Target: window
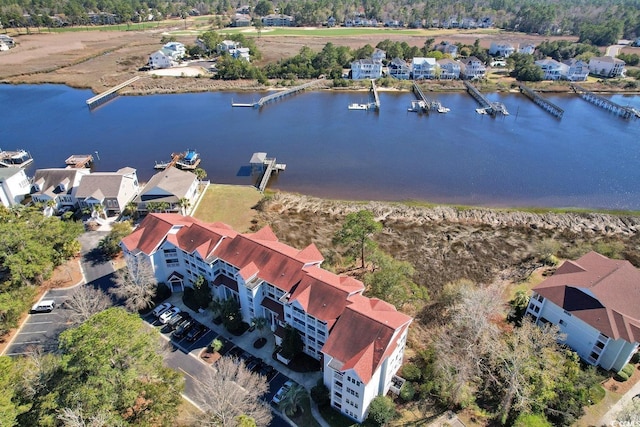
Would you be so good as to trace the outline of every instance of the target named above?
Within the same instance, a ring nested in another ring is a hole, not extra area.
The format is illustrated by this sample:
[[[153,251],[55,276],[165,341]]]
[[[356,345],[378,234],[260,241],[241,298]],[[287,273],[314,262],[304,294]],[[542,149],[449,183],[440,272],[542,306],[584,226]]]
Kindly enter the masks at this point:
[[[603,349],[605,347],[605,343],[599,341],[596,343],[596,347],[600,348],[598,349]]]
[[[166,259],[166,265],[169,267],[179,266],[179,262],[178,259],[172,258],[168,259]]]
[[[599,356],[597,353],[593,352],[591,352],[590,357],[591,358],[595,360],[597,360]]]
[[[567,324],[565,320],[561,319],[560,318],[559,323],[560,325],[565,326],[567,325],[565,324]]]

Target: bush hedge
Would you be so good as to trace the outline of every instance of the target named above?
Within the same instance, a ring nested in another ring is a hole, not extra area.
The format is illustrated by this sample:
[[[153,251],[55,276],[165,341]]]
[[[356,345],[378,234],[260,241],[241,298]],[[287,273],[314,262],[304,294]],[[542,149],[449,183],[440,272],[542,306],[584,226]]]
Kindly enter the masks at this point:
[[[630,364],[627,364],[623,367],[622,372],[623,372],[629,377],[631,377],[635,369],[634,365]]]
[[[629,377],[624,371],[620,371],[614,375],[614,379],[617,381],[622,382],[628,381]]]
[[[418,381],[421,379],[422,375],[421,371],[419,367],[412,363],[406,363],[402,368],[402,377],[409,381]]]
[[[638,352],[636,352],[631,358],[630,362],[635,364],[640,362],[640,351]]]
[[[400,397],[403,401],[408,402],[414,399],[416,392],[414,385],[410,382],[406,381],[400,390]]]

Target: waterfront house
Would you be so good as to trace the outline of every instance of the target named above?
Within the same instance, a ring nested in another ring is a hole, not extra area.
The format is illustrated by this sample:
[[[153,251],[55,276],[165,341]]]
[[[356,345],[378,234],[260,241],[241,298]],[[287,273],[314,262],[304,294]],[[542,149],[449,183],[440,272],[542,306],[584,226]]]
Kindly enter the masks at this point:
[[[412,77],[414,80],[429,79],[433,79],[438,77],[439,68],[437,62],[434,58],[414,57],[412,61],[411,67],[412,71]]]
[[[592,57],[589,61],[589,72],[594,75],[605,77],[619,77],[623,75],[625,71],[624,67],[625,63],[623,60],[607,56],[601,57]]]
[[[371,59],[362,59],[351,62],[351,77],[353,80],[370,79],[376,79],[382,77],[382,63]]]
[[[190,206],[194,206],[198,192],[198,181],[197,177],[194,173],[171,167],[155,174],[151,178],[134,200],[138,211],[144,214],[148,212],[147,204],[150,202],[159,203],[167,203],[167,212],[181,212],[180,199],[186,200]]]
[[[4,206],[9,208],[19,204],[23,201],[26,195],[30,193],[30,182],[23,168],[10,167],[8,168],[0,168],[0,203]]]
[[[172,290],[180,290],[192,285],[201,277],[205,278],[214,298],[235,300],[239,304],[242,317],[246,321],[256,317],[265,317],[277,345],[281,343],[286,327],[291,327],[303,340],[303,352],[319,361],[324,368],[323,380],[330,393],[332,407],[358,422],[366,418],[370,402],[377,396],[386,394],[402,362],[408,329],[412,319],[384,301],[363,297],[364,283],[350,277],[341,276],[321,268],[323,257],[313,243],[301,251],[280,242],[268,226],[254,233],[240,234],[224,223],[205,223],[190,217],[173,214],[149,214],[132,233],[120,242],[127,265],[144,262],[151,266],[158,282],[167,283]]]
[[[77,206],[76,194],[82,178],[90,173],[89,169],[48,168],[50,169],[37,169],[32,180],[30,191],[31,196],[34,203],[38,203],[49,204],[52,200],[53,204],[52,208],[56,210],[64,206],[72,208]]]
[[[288,27],[294,25],[294,19],[292,16],[280,14],[271,14],[261,18],[264,26],[277,26]]]
[[[75,195],[80,208],[87,208],[92,209],[97,205],[101,205],[104,211],[107,216],[113,216],[121,213],[129,202],[131,202],[138,194],[140,190],[136,170],[130,167],[126,167],[114,172],[94,172],[82,177]]]
[[[459,79],[461,70],[460,63],[448,58],[444,58],[437,61],[438,65],[440,69],[440,73],[439,78],[441,79],[445,79],[449,80],[454,79]]]
[[[489,54],[493,56],[497,56],[507,58],[517,50],[512,44],[508,43],[496,42],[492,42],[489,49]]]
[[[563,77],[565,73],[565,69],[569,69],[567,66],[551,58],[540,60],[535,61],[535,65],[542,69],[544,74],[543,79],[546,80],[559,80]]]
[[[177,61],[183,58],[186,54],[186,49],[183,43],[175,42],[168,42],[163,46],[162,51],[167,56],[171,58],[172,60]]]
[[[389,76],[397,79],[406,80],[410,78],[410,67],[408,63],[400,58],[395,58],[388,64],[388,68],[387,66]]]
[[[148,65],[151,69],[160,69],[167,68],[171,67],[174,63],[170,57],[165,54],[162,50],[159,50],[150,55]]]
[[[461,70],[460,77],[466,80],[480,79],[485,77],[486,73],[486,68],[484,64],[475,56],[471,56],[460,60]]]
[[[550,323],[558,326],[561,333],[567,335],[562,342],[571,348],[587,363],[617,372],[623,368],[638,349],[640,338],[640,271],[627,261],[610,259],[595,252],[591,252],[574,261],[567,261],[560,266],[553,275],[535,287],[526,314],[533,317],[539,326]]]
[[[518,53],[527,54],[528,54],[532,55],[535,51],[535,45],[531,44],[521,44],[518,49]]]
[[[567,67],[564,71],[563,78],[570,81],[586,81],[588,76],[589,72],[588,64],[584,61],[576,59],[570,59],[562,62]]]

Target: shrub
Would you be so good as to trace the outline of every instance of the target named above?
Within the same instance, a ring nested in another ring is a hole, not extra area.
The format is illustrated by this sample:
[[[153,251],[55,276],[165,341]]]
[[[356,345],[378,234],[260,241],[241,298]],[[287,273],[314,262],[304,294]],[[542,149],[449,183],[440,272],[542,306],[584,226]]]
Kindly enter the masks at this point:
[[[622,372],[623,372],[629,377],[631,377],[635,369],[635,367],[631,364],[627,364],[622,368]]]
[[[316,404],[321,408],[324,407],[328,407],[330,404],[330,396],[328,388],[323,384],[322,379],[318,380],[318,384],[311,389],[311,397]]]
[[[412,382],[406,381],[403,385],[400,391],[400,398],[406,402],[408,402],[414,399],[416,392],[415,388]]]
[[[189,287],[185,287],[184,293],[182,299],[184,304],[190,309],[197,312],[200,307],[197,301],[196,302],[195,294],[193,288]]]
[[[223,346],[223,342],[220,339],[216,338],[214,339],[213,339],[209,346],[212,351],[213,352],[217,352],[221,350]]]
[[[630,362],[635,364],[640,362],[640,351],[638,352],[636,352],[631,358]]]
[[[552,425],[545,417],[545,416],[541,414],[521,413],[517,418],[514,423],[514,427],[551,427]]]
[[[402,377],[409,381],[419,381],[422,376],[420,369],[415,364],[411,363],[406,363],[402,368]]]
[[[629,377],[625,372],[621,371],[614,375],[614,379],[617,381],[622,382],[628,381]]]
[[[589,389],[589,399],[591,402],[591,404],[596,404],[602,400],[605,396],[606,392],[604,388],[599,384],[596,384]]]
[[[159,302],[163,301],[171,296],[171,291],[169,287],[164,283],[159,283],[157,288],[155,298],[154,296],[154,301]]]

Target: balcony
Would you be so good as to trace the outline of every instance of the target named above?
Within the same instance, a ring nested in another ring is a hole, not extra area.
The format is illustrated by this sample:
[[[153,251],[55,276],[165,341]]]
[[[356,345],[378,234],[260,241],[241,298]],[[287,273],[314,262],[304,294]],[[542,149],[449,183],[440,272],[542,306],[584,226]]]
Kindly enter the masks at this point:
[[[400,391],[406,380],[396,375],[395,374],[392,378],[391,382],[390,391],[395,394],[398,395],[400,394]]]

